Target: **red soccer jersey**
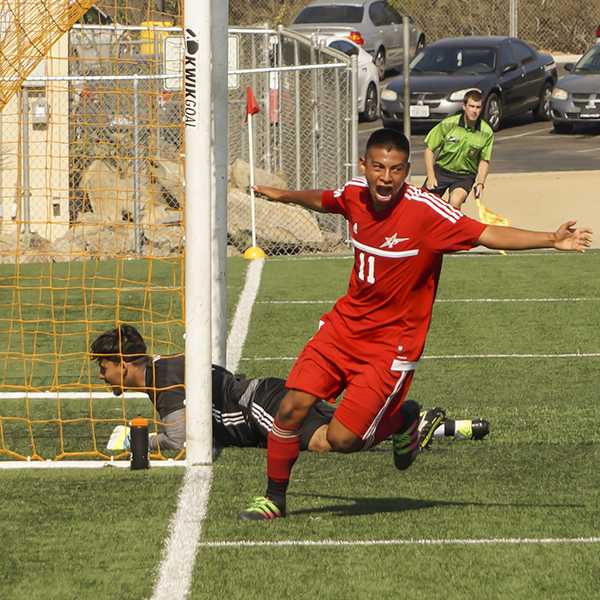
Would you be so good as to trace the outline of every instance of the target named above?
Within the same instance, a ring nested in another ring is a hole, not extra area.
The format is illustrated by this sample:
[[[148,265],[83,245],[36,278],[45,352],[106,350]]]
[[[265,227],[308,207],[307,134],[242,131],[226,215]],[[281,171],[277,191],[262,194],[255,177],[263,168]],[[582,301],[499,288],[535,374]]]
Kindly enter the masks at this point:
[[[436,196],[412,185],[404,184],[400,199],[381,212],[374,211],[365,177],[356,177],[336,191],[323,191],[322,204],[326,211],[341,214],[348,220],[351,238],[355,251],[355,261],[347,292],[323,318],[324,322],[331,324],[339,335],[355,348],[363,360],[368,357],[389,358],[399,364],[405,362],[417,362],[423,350],[430,322],[444,253],[469,249],[476,245],[485,225],[468,217]]]

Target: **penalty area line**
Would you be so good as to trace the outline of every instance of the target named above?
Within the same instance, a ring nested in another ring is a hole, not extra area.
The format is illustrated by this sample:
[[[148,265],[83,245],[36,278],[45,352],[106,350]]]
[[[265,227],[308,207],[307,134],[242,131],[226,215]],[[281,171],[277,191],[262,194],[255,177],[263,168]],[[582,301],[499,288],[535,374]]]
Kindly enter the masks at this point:
[[[600,297],[559,297],[555,298],[456,298],[436,299],[435,304],[446,303],[553,303],[576,302],[591,302],[600,301]],[[324,304],[331,305],[335,304],[336,300],[265,300],[263,301],[258,301],[257,304],[285,305],[320,305]]]
[[[600,352],[582,353],[545,354],[485,354],[464,354],[442,355],[434,355],[422,356],[420,360],[441,360],[474,359],[512,359],[535,358],[593,358],[600,357]],[[298,357],[294,356],[264,357],[255,356],[240,359],[243,361],[254,362],[287,361],[294,361]]]
[[[159,568],[159,574],[151,600],[184,600],[189,595],[197,550],[201,546],[200,541],[202,525],[206,515],[212,480],[212,466],[191,466],[186,468],[184,481],[180,493],[176,512],[171,521],[169,528],[169,534]],[[264,260],[251,260],[247,268],[244,288],[240,296],[227,342],[227,368],[233,372],[237,371],[248,330],[252,309],[259,289]]]
[[[431,546],[454,545],[540,545],[563,544],[593,544],[600,543],[600,537],[589,537],[587,538],[498,538],[476,539],[401,539],[379,540],[295,540],[261,541],[242,540],[238,541],[223,541],[203,542],[198,545],[207,548],[248,547],[329,547],[352,546]]]

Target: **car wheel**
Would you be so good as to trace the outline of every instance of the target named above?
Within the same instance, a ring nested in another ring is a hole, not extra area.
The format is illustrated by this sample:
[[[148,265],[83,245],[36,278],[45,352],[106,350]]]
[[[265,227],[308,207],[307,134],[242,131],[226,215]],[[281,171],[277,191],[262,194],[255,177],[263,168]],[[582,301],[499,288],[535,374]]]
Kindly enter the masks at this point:
[[[502,107],[500,97],[495,93],[491,93],[487,99],[483,113],[483,117],[488,123],[494,132],[498,131],[500,128],[502,116]]]
[[[361,114],[363,120],[369,122],[375,121],[379,115],[379,99],[376,85],[372,82],[368,86],[365,96],[364,110]]]
[[[383,80],[385,75],[386,67],[386,57],[385,50],[382,46],[377,52],[375,57],[374,62],[377,68],[379,80]]]
[[[546,121],[550,120],[550,103],[552,92],[552,88],[551,84],[547,82],[544,86],[540,95],[539,104],[534,110],[534,114],[537,119],[541,120]]]
[[[568,134],[573,132],[573,124],[569,123],[563,123],[555,122],[553,123],[554,131],[558,134]]]

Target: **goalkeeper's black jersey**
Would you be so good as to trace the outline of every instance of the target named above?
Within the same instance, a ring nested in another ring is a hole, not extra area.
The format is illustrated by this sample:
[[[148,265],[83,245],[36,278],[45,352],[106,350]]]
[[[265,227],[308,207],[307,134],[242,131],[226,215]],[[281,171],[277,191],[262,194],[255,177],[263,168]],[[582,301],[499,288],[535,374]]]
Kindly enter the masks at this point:
[[[246,379],[243,375],[234,375],[221,367],[213,366],[213,433],[215,446],[255,446],[266,447],[268,433],[271,429],[279,406],[286,393],[285,380],[277,378]],[[319,426],[329,423],[333,415],[334,407],[324,402],[319,402],[311,410],[300,430],[301,442],[301,449],[307,449],[309,440]]]
[[[163,357],[159,355],[153,357],[151,362],[146,369],[145,380],[146,387],[150,389],[149,395],[161,419],[172,412],[184,408],[185,394],[184,378],[185,372],[185,360],[183,355],[169,356]]]
[[[286,391],[283,380],[274,378],[258,379],[247,379],[242,375],[235,375],[221,367],[213,365],[212,377],[213,395],[213,435],[216,446],[265,446],[268,432],[271,428],[275,414]]]
[[[248,379],[242,375],[235,375],[220,366],[212,365],[212,413],[214,442],[216,446],[255,446],[266,447],[268,433],[271,429],[277,411],[286,391],[284,379],[275,378]],[[165,357],[155,356],[146,370],[146,387],[150,389],[149,394],[161,419],[176,410],[183,409],[185,402],[185,359],[183,355]],[[329,423],[333,415],[334,407],[324,402],[319,402],[311,410],[300,431],[302,450],[306,449],[310,439],[318,427]]]

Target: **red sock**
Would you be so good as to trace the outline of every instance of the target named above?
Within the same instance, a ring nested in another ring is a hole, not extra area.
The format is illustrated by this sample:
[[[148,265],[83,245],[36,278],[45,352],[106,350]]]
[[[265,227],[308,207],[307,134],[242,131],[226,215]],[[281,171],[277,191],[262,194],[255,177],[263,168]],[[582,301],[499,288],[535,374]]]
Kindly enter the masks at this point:
[[[268,433],[267,452],[267,476],[271,481],[286,485],[290,478],[291,470],[299,455],[300,449],[300,437],[298,433],[298,427],[292,429],[282,426],[279,420],[276,417],[274,423],[272,430]]]

